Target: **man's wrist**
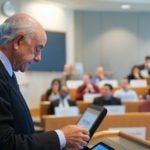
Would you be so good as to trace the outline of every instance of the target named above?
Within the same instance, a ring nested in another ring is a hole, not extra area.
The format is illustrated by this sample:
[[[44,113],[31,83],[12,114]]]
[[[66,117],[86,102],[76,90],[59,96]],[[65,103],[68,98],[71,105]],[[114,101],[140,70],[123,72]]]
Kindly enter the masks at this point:
[[[66,139],[62,131],[60,130],[55,130],[55,131],[57,134],[59,139],[60,145],[60,147],[61,149],[65,147],[66,143]]]

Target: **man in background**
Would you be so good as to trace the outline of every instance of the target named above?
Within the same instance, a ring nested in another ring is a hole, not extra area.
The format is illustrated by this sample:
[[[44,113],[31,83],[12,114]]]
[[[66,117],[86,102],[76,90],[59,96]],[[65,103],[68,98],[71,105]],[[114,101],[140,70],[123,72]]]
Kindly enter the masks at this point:
[[[117,90],[114,92],[114,96],[120,98],[122,101],[127,100],[138,100],[138,97],[135,91],[129,89],[129,83],[127,78],[122,78],[120,84],[121,89]]]
[[[144,70],[147,71],[148,74],[150,74],[150,56],[146,56],[145,59],[145,60],[144,64],[140,65],[139,64],[139,68],[141,72],[141,74]],[[144,76],[145,76],[145,75],[144,74]]]
[[[60,92],[60,98],[56,99],[56,100],[51,102],[48,109],[48,114],[55,114],[55,107],[62,107],[66,108],[72,106],[77,106],[76,103],[76,101],[71,100],[69,94],[69,90],[66,86],[62,86]]]
[[[30,113],[25,101],[20,91],[16,80],[14,75],[14,71],[18,71],[25,72],[28,68],[33,62],[39,62],[41,59],[41,53],[46,43],[47,39],[46,34],[43,28],[36,20],[29,16],[25,14],[15,14],[7,19],[0,27],[0,150],[59,150],[63,148],[69,148],[82,149],[89,139],[89,132],[82,127],[74,125],[69,125],[53,131],[39,133],[35,133]]]
[[[103,66],[102,68],[101,66],[97,68],[95,72],[95,74],[92,78],[92,83],[97,84],[101,81],[104,80],[109,80],[109,78],[105,76]]]
[[[100,106],[107,105],[121,105],[121,100],[120,99],[113,96],[112,93],[113,87],[109,84],[104,84],[101,90],[101,92],[102,96],[94,98],[93,104],[100,105]]]
[[[77,75],[73,73],[73,69],[71,65],[69,64],[65,64],[64,66],[64,70],[62,75],[61,78],[60,76],[61,84],[66,86],[66,82],[69,80],[78,80],[78,76]]]

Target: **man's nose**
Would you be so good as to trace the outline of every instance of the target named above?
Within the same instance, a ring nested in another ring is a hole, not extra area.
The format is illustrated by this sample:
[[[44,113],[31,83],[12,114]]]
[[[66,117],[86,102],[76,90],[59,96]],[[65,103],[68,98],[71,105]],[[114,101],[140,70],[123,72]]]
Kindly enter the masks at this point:
[[[41,61],[41,54],[37,54],[36,56],[35,54],[34,61],[38,62]]]

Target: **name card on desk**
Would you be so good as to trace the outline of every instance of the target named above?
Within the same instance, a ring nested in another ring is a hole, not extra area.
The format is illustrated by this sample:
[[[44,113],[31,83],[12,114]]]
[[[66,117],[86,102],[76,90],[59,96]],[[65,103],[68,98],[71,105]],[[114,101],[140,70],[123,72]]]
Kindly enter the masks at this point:
[[[109,130],[117,130],[129,133],[144,139],[146,139],[146,128],[144,127],[121,127],[119,128],[109,128]]]
[[[66,83],[67,87],[70,88],[77,88],[84,83],[83,82],[82,80],[68,80]]]
[[[146,79],[132,79],[134,80],[130,80],[130,86],[133,87],[146,87],[147,85],[147,83]]]
[[[99,93],[87,93],[83,95],[83,99],[84,101],[93,102],[94,98],[101,96],[101,94]]]
[[[113,105],[105,106],[107,105],[103,106],[107,109],[107,114],[124,114],[125,112],[125,106],[123,105]]]
[[[119,85],[117,80],[101,80],[103,81],[99,81],[97,85],[100,87],[101,87],[105,84],[110,84],[114,87],[117,87]]]
[[[72,106],[68,107],[55,107],[55,115],[60,116],[72,116],[79,115],[79,110],[77,106]]]

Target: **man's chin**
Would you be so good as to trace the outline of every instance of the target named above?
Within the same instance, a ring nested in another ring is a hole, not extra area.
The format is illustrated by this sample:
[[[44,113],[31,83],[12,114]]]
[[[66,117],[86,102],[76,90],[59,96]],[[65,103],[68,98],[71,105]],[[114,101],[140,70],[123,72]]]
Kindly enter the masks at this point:
[[[17,70],[18,71],[22,72],[26,72],[28,70],[29,66],[28,67],[24,67]]]

